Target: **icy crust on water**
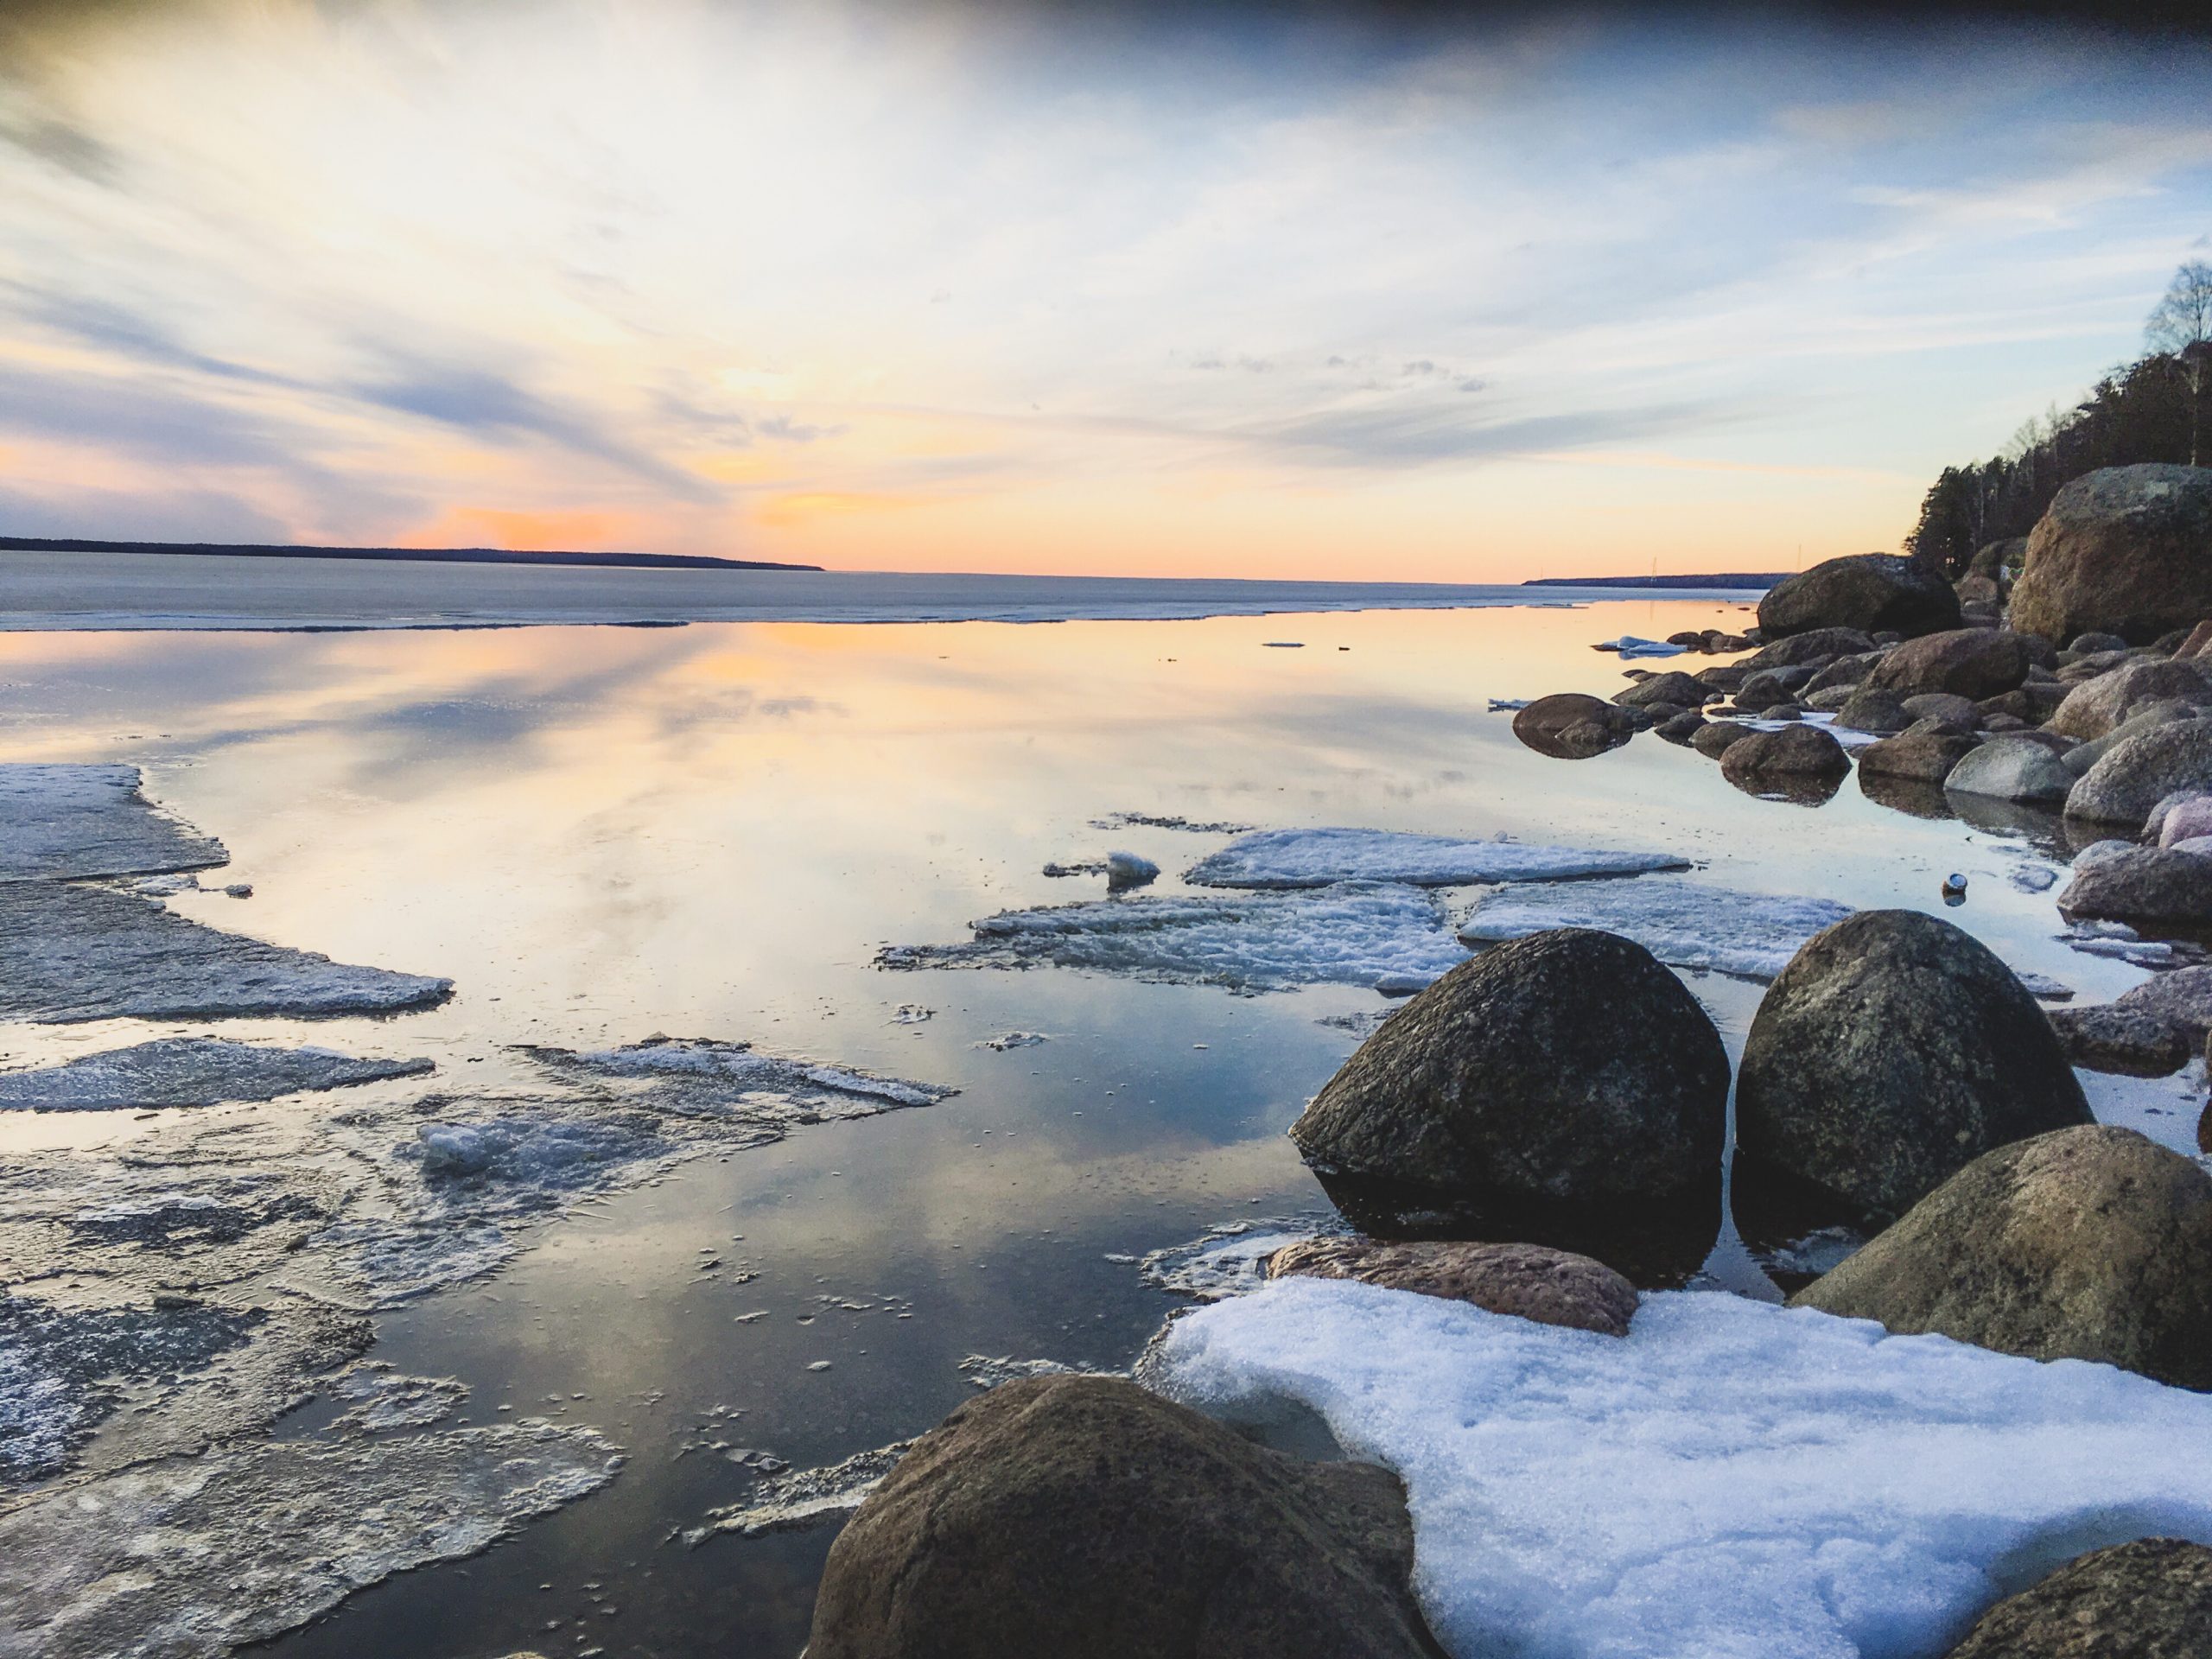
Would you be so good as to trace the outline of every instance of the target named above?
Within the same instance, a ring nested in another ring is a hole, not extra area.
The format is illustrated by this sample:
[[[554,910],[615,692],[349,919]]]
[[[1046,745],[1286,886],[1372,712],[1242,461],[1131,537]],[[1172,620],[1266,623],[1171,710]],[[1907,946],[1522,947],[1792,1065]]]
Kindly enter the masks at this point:
[[[1152,1287],[1206,1303],[1250,1294],[1267,1282],[1265,1267],[1268,1258],[1290,1244],[1323,1234],[1344,1232],[1343,1219],[1332,1214],[1236,1221],[1214,1227],[1193,1241],[1151,1251],[1139,1260],[1140,1276]]]
[[[0,883],[0,935],[9,944],[0,955],[0,1017],[58,1024],[120,1017],[161,1019],[257,1015],[318,1016],[386,1014],[435,1005],[451,995],[452,981],[338,963],[324,957],[208,928],[170,912],[157,900],[114,890],[41,882]]]
[[[1433,897],[1418,888],[1396,883],[1344,883],[1308,893],[1241,896],[1165,895],[1102,900],[1004,912],[972,924],[976,938],[967,944],[888,947],[878,954],[877,964],[888,969],[1064,967],[1167,982],[1216,984],[1239,993],[1275,990],[1324,982],[1373,987],[1381,981],[1431,982],[1465,958]]]
[[[680,1535],[687,1545],[695,1547],[716,1534],[732,1533],[748,1537],[772,1532],[803,1530],[849,1516],[914,1444],[910,1440],[865,1451],[832,1465],[765,1478],[755,1485],[747,1503],[709,1511],[705,1525],[683,1530]]]
[[[590,1079],[673,1115],[728,1119],[758,1116],[771,1125],[864,1117],[891,1109],[926,1106],[949,1097],[957,1090],[880,1077],[839,1066],[761,1055],[748,1042],[655,1038],[617,1049],[581,1052],[533,1046],[522,1050],[549,1070]]]
[[[1503,840],[1472,840],[1360,829],[1271,830],[1246,836],[1189,868],[1183,878],[1191,885],[1268,890],[1316,888],[1347,881],[1386,881],[1433,887],[1624,874],[1691,868],[1690,860],[1669,855],[1529,845]]]
[[[1647,1294],[1625,1340],[1485,1313],[1471,1306],[1347,1282],[1298,1280],[1192,1313],[1165,1333],[1151,1375],[1174,1396],[1228,1416],[1263,1421],[1291,1400],[1316,1409],[1351,1455],[1385,1464],[1405,1478],[1417,1540],[1416,1592],[1438,1637],[1460,1659],[1508,1651],[1531,1659],[1914,1659],[1942,1654],[1986,1605],[2087,1549],[2154,1534],[2212,1541],[2212,1399],[2088,1362],[2036,1363],[1930,1337],[1890,1337],[1876,1325],[1710,1293]]]
[[[98,1110],[145,1107],[184,1107],[270,1100],[296,1092],[330,1090],[432,1071],[433,1063],[426,1059],[358,1058],[321,1047],[280,1049],[214,1039],[168,1038],[87,1056],[48,1068],[0,1072],[0,1109]]]
[[[622,1461],[610,1444],[588,1429],[526,1423],[326,1446],[293,1440],[243,1444],[46,1489],[0,1510],[0,1656],[99,1655],[104,1659],[210,1659],[301,1625],[392,1573],[480,1553],[519,1527],[607,1484]]]
[[[155,808],[142,794],[139,769],[127,765],[0,764],[0,882],[153,874],[205,869],[229,861],[223,844]]]
[[[1503,891],[1481,899],[1458,928],[1459,938],[1471,945],[1508,941],[1562,926],[1601,929],[1636,941],[1668,965],[1762,980],[1772,980],[1812,935],[1853,913],[1851,906],[1823,899],[1765,895],[1710,887],[1685,880],[1648,878],[1630,881],[1548,885]]]

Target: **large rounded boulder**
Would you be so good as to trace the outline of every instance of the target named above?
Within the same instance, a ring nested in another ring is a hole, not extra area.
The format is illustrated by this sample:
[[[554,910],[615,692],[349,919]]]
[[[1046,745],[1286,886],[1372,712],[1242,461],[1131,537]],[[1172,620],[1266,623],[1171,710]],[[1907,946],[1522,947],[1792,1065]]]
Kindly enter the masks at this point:
[[[1746,739],[1731,745],[1722,757],[1724,775],[1732,782],[1744,783],[1770,776],[1790,775],[1840,779],[1850,770],[1849,756],[1837,740],[1820,727],[1799,724],[1774,730],[1754,730]]]
[[[2142,829],[2153,808],[2171,795],[2212,792],[2212,720],[2188,719],[2155,724],[2126,737],[2103,753],[2074,785],[2066,800],[2065,814],[2075,819],[2126,826],[2131,832]]]
[[[1512,724],[1513,734],[1524,745],[1552,758],[1586,759],[1626,743],[1637,731],[1637,720],[1623,709],[1586,694],[1560,693],[1536,699],[1516,713]]]
[[[1859,912],[1811,938],[1770,986],[1752,1022],[1738,1074],[1737,1134],[1738,1153],[1814,1186],[1866,1217],[1897,1217],[1980,1154],[2028,1136],[2091,1121],[2082,1090],[2043,1011],[2004,963],[1961,928],[1914,911]]]
[[[1986,1153],[1952,1176],[1863,1249],[1791,1299],[1794,1305],[1878,1322],[1897,1334],[1938,1333],[1961,1342],[2042,1360],[2073,1357],[2110,1363],[2180,1387],[2212,1389],[2212,1178],[2191,1160],[2126,1128],[2091,1124],[2045,1134]]]
[[[2010,613],[2012,627],[2063,642],[2087,630],[2108,632],[2142,645],[2212,616],[2212,469],[2168,465],[2138,465],[2095,470],[2060,490],[2030,537],[2024,568],[2013,589]]]
[[[1724,1146],[1728,1065],[1721,1039],[1695,998],[1640,944],[1597,930],[1559,929],[1493,947],[1458,967],[1413,999],[1356,1052],[1294,1124],[1290,1134],[1308,1160],[1325,1172],[1401,1182],[1476,1204],[1518,1201],[1583,1205],[1660,1201],[1717,1181]]]
[[[1762,599],[1758,612],[1761,633],[1770,640],[1822,627],[1847,627],[1867,632],[1893,632],[1910,637],[1960,627],[1961,613],[1957,594],[1941,576],[1906,558],[1881,553],[1829,559],[1777,582]]]
[[[918,1440],[859,1509],[829,1552],[806,1651],[811,1659],[964,1659],[988,1655],[1122,1659],[1136,1654],[1267,1659],[1290,1653],[1324,1653],[1348,1659],[1434,1659],[1440,1653],[1409,1592],[1413,1532],[1397,1478],[1370,1464],[1301,1461],[1253,1444],[1227,1427],[1120,1378],[1052,1376],[1009,1382],[963,1406]]]
[[[2131,663],[2074,685],[2047,721],[2051,730],[2082,742],[2103,737],[2142,707],[2176,697],[2196,705],[2212,702],[2212,683],[2195,661],[2150,660]]]
[[[2071,880],[2057,899],[2058,910],[2068,920],[2118,922],[2155,935],[2212,935],[2212,857],[2192,852],[2113,842],[2097,843],[2076,858]]]
[[[2143,1538],[2079,1556],[2034,1586],[1993,1605],[1946,1659],[2206,1659],[2212,1652],[2212,1548],[2174,1538]]]
[[[2037,659],[2037,650],[2017,633],[1999,629],[1968,628],[1927,635],[1904,642],[1891,651],[1861,683],[1865,689],[1890,691],[1903,698],[1946,692],[1976,702],[2014,690],[2024,681]]]
[[[1942,781],[1947,791],[2017,803],[2056,807],[2064,803],[2075,780],[2073,773],[2045,743],[2028,735],[1999,736],[1983,743],[1961,757]]]

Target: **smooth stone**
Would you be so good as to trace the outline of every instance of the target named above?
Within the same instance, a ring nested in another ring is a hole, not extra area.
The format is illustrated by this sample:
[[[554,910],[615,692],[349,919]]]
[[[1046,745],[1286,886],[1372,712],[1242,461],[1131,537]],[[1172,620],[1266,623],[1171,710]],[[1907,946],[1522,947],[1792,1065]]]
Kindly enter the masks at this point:
[[[2075,1558],[2029,1589],[2001,1600],[1983,1615],[1947,1659],[2205,1659],[2212,1651],[2212,1548],[2177,1538],[2145,1538],[2092,1552]]]
[[[1980,712],[1973,699],[1948,693],[1921,693],[1903,698],[1901,705],[1911,720],[1936,719],[1954,722],[1965,729],[1974,729],[1980,724]]]
[[[1970,736],[1948,735],[1934,732],[1909,732],[1869,745],[1859,751],[1856,760],[1862,775],[1871,773],[1938,784],[1942,784],[1952,772],[1977,747],[1977,740]]]
[[[2178,791],[2212,792],[2212,720],[2183,720],[2158,725],[2127,736],[2103,754],[2075,783],[2066,802],[2067,816],[2093,822],[2122,823],[2133,829],[2142,824],[2158,801]]]
[[[1625,1337],[1639,1300],[1635,1287],[1622,1275],[1592,1257],[1537,1244],[1429,1241],[1389,1243],[1359,1237],[1326,1236],[1300,1241],[1275,1252],[1266,1265],[1269,1278],[1300,1276],[1355,1280],[1373,1285],[1471,1303],[1485,1310],[1542,1323]]]
[[[1593,696],[1577,693],[1560,693],[1536,699],[1516,714],[1511,727],[1516,737],[1527,747],[1554,758],[1586,759],[1627,742],[1637,728],[1627,711]]]
[[[2171,847],[2177,842],[2212,836],[2212,795],[2191,795],[2168,809],[2155,824],[2146,823],[2146,832],[2155,832],[2161,846]]]
[[[1863,631],[1843,627],[1815,628],[1766,643],[1740,665],[1751,671],[1798,665],[1822,665],[1840,657],[1864,655],[1874,649],[1874,641]]]
[[[2193,853],[2162,848],[2133,848],[2092,861],[2077,860],[2071,881],[2057,898],[2058,910],[2069,920],[2116,921],[2153,932],[2212,931],[2212,861]]]
[[[2184,1067],[2193,1050],[2185,1032],[2167,1019],[2116,1002],[2087,1007],[2055,1008],[2046,1011],[2069,1063],[2079,1068],[2112,1074],[2151,1077],[2169,1076]]]
[[[1872,553],[1828,559],[1785,578],[1768,590],[1758,606],[1759,627],[1767,638],[1777,639],[1827,627],[1893,631],[1909,637],[1958,627],[1960,598],[1941,575],[1905,557]]]
[[[1853,689],[1847,700],[1837,709],[1835,724],[1853,730],[1888,736],[1900,733],[1913,722],[1914,715],[1892,693],[1861,687]]]
[[[1751,728],[1732,721],[1707,721],[1690,740],[1692,748],[1709,758],[1719,758],[1732,746],[1751,734]]]
[[[1723,775],[1732,781],[1777,774],[1802,774],[1839,779],[1849,771],[1850,761],[1841,745],[1829,734],[1817,727],[1799,724],[1775,731],[1753,731],[1744,740],[1730,746],[1722,757]]]
[[[1871,689],[1892,690],[1904,697],[1930,693],[1948,693],[1977,701],[2007,692],[2022,683],[2037,655],[2019,634],[2000,630],[1964,629],[1923,636],[1894,647],[1864,682]]]
[[[1617,695],[1612,701],[1627,708],[1664,702],[1691,708],[1698,707],[1711,697],[1713,690],[1692,676],[1677,670],[1651,675],[1633,687]]]
[[[2017,802],[2063,804],[2075,783],[2074,775],[2048,746],[2026,734],[1995,737],[1976,747],[1962,757],[1943,781],[1946,790]]]

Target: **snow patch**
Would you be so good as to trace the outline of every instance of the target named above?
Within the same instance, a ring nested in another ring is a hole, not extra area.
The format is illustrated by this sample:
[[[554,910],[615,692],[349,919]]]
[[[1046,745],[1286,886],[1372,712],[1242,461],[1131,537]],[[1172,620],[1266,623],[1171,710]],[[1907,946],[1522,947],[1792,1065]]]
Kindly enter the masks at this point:
[[[1186,870],[1184,880],[1194,886],[1275,890],[1321,887],[1350,880],[1388,881],[1428,887],[1626,874],[1691,868],[1691,861],[1672,855],[1536,846],[1502,840],[1471,840],[1363,829],[1325,828],[1262,831],[1244,836]]]
[[[1942,1653],[1986,1605],[2085,1549],[2148,1535],[2212,1540],[2212,1399],[2084,1361],[2040,1363],[1929,1337],[1890,1337],[1877,1325],[1711,1293],[1647,1294],[1625,1339],[1536,1324],[1458,1303],[1347,1282],[1291,1280],[1191,1314],[1166,1331],[1152,1373],[1173,1395],[1230,1418],[1298,1401],[1319,1412],[1351,1454],[1383,1463],[1405,1478],[1419,1552],[1414,1586],[1434,1631],[1454,1655],[1609,1656],[1612,1659],[1917,1659]]]

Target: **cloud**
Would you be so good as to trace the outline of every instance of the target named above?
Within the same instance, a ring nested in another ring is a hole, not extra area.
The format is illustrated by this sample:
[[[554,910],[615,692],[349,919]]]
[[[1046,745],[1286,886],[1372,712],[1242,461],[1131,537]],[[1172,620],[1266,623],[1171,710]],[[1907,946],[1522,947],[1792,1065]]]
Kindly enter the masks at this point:
[[[1455,406],[1430,404],[1317,411],[1251,432],[1248,435],[1262,446],[1346,466],[1394,468],[1454,461],[1491,461],[1643,438],[1710,426],[1726,413],[1712,404],[1681,403],[1504,417],[1465,414]]]

